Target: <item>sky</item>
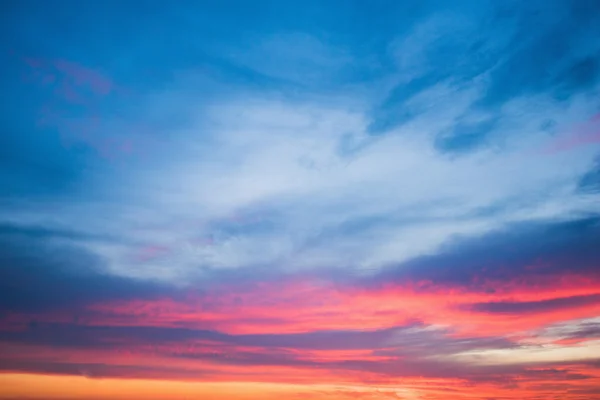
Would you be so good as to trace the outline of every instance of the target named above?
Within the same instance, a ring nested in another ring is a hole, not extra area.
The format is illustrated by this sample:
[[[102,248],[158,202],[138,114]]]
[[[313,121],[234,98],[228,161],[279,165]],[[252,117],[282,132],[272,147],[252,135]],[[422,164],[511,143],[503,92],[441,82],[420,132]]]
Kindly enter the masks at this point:
[[[6,0],[0,6],[0,276],[0,400],[106,400],[110,399],[307,400],[591,400],[600,398],[600,2],[593,0],[232,1],[145,1]]]

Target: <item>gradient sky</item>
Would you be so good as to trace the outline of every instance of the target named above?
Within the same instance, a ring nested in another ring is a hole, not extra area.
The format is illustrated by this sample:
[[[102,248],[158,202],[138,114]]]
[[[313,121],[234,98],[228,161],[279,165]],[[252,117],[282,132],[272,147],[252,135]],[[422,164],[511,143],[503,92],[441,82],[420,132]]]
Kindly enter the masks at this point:
[[[406,400],[600,399],[600,3],[596,0],[213,1],[7,0],[0,5],[0,75],[2,103],[0,142],[0,399],[13,399]]]

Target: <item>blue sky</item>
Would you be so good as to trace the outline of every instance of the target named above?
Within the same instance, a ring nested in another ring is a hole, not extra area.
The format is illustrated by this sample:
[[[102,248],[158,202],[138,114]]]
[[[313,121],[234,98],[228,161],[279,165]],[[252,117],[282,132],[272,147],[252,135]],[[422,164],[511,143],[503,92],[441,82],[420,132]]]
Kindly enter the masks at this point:
[[[68,292],[84,301],[175,296],[175,292],[203,290],[216,282],[236,284],[311,276],[336,284],[370,286],[415,276],[446,281],[453,274],[466,280],[483,262],[500,276],[520,277],[522,264],[552,258],[549,269],[589,274],[599,260],[593,249],[600,206],[600,11],[595,1],[327,1],[79,2],[66,0],[57,2],[25,1],[2,4],[1,31],[2,132],[0,139],[0,229],[5,260],[19,260],[1,272],[20,281],[2,301],[7,311],[36,308],[53,297],[58,307],[68,301],[55,292],[31,294],[33,274],[10,272],[21,262],[52,282],[66,281],[92,288],[104,281],[106,291]]]

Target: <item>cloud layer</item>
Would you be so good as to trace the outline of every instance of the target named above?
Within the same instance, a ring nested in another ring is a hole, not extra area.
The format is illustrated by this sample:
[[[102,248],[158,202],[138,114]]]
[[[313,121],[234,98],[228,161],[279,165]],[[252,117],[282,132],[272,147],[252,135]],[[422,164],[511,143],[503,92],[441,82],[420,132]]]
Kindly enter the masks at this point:
[[[600,340],[600,207],[599,8],[590,0],[543,2],[484,2],[322,3],[225,2],[172,6],[155,4],[145,12],[133,4],[66,4],[56,7],[34,1],[8,7],[2,22],[2,80],[6,85],[0,154],[0,385],[0,398],[36,398],[69,387],[75,398],[134,398],[159,398],[166,393],[207,398],[410,399],[590,399],[598,396]]]

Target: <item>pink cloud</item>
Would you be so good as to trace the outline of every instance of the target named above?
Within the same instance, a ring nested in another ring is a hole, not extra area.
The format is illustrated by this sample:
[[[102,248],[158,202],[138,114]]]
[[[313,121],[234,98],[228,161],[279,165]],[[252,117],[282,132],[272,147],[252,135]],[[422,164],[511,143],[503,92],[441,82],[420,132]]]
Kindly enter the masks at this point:
[[[570,133],[560,137],[555,140],[545,149],[545,153],[553,154],[559,152],[568,151],[581,146],[590,145],[594,145],[600,143],[600,114],[597,114],[588,121],[578,126]]]
[[[138,261],[146,261],[160,257],[169,253],[170,249],[167,246],[153,245],[143,247],[136,255],[135,258]]]
[[[95,94],[106,95],[112,91],[114,85],[111,80],[100,73],[94,70],[66,60],[54,60],[53,64],[55,68],[73,80],[76,85],[88,85]]]

